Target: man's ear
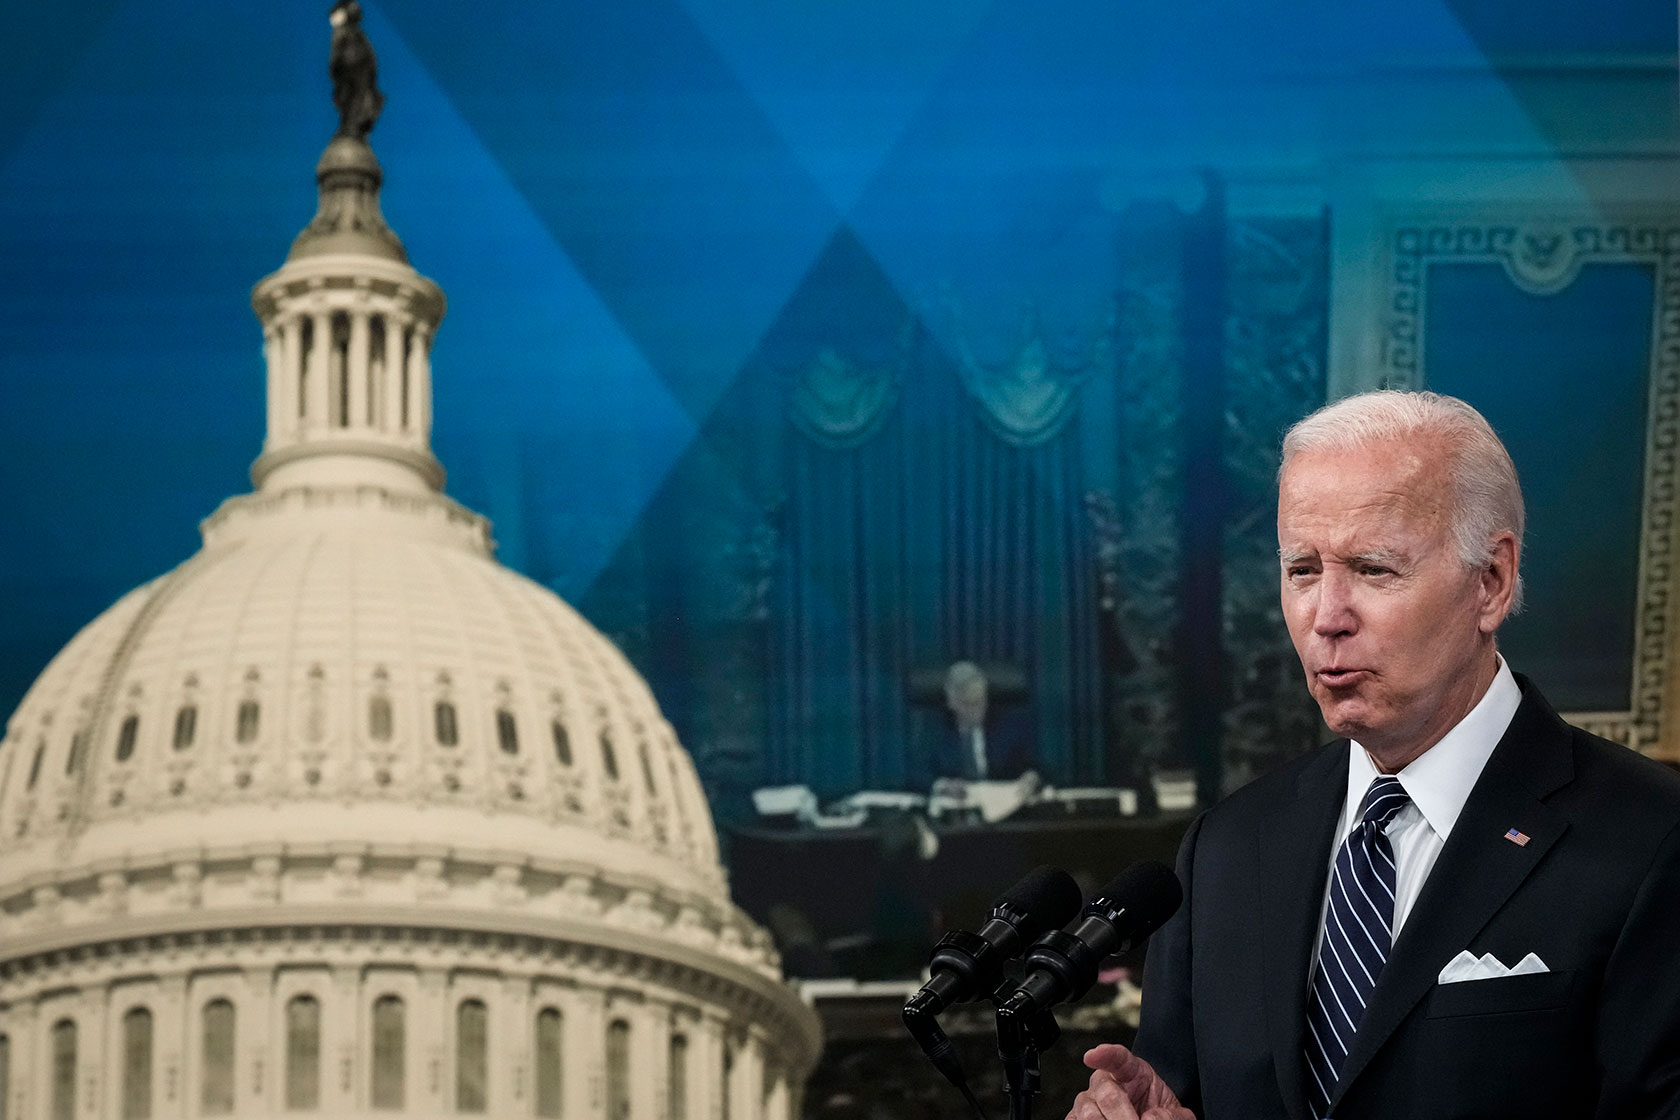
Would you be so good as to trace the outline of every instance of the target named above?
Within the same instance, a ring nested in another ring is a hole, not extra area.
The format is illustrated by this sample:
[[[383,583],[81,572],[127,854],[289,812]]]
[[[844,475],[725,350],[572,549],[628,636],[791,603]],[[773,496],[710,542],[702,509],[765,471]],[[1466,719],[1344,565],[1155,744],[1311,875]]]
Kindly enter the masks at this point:
[[[1479,614],[1479,627],[1483,633],[1493,634],[1511,613],[1516,600],[1520,557],[1515,534],[1507,530],[1500,533],[1494,538],[1488,559],[1480,574],[1480,588],[1482,595],[1482,603]]]

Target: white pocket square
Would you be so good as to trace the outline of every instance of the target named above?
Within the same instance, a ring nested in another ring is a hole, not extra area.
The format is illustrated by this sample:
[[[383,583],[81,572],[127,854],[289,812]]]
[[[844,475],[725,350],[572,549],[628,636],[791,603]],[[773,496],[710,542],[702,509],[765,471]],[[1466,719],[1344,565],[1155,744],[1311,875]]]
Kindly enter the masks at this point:
[[[1506,966],[1490,953],[1477,957],[1466,949],[1452,959],[1440,972],[1437,982],[1444,984],[1519,975],[1542,973],[1550,971],[1544,962],[1534,953],[1529,953],[1514,966]]]

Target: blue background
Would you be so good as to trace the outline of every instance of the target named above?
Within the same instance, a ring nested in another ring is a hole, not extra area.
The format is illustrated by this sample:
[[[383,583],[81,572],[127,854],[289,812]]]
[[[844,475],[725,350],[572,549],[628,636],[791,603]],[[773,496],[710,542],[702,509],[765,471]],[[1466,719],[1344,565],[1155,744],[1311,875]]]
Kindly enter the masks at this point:
[[[1355,95],[1357,75],[1424,56],[1497,83],[1509,56],[1674,54],[1673,4],[1419,2],[1160,5],[971,0],[750,3],[740,0],[463,5],[416,1],[365,5],[388,107],[371,139],[387,171],[384,211],[418,267],[445,287],[451,306],[436,345],[436,451],[450,473],[449,492],[493,520],[502,560],[554,589],[618,635],[600,585],[685,457],[729,461],[731,446],[706,447],[708,424],[818,265],[841,258],[886,310],[859,350],[882,349],[900,307],[914,313],[936,355],[950,361],[963,344],[1003,353],[1029,317],[1052,339],[1086,338],[1114,301],[1123,218],[1138,197],[1198,205],[1194,168],[1293,162],[1405,121],[1450,130],[1448,109],[1374,104]],[[327,90],[325,5],[133,2],[11,6],[0,74],[0,603],[0,710],[9,712],[54,651],[118,595],[191,554],[197,521],[246,481],[262,436],[260,333],[246,300],[314,210],[312,164],[335,124]],[[1500,127],[1544,148],[1555,121],[1512,89]],[[632,648],[686,735],[698,699]],[[1582,330],[1626,338],[1626,304],[1602,319],[1585,296]],[[1569,407],[1509,414],[1506,425],[1542,430]],[[1566,399],[1572,366],[1545,371]],[[960,340],[944,310],[954,298],[964,310]],[[1465,391],[1498,393],[1464,366]]]

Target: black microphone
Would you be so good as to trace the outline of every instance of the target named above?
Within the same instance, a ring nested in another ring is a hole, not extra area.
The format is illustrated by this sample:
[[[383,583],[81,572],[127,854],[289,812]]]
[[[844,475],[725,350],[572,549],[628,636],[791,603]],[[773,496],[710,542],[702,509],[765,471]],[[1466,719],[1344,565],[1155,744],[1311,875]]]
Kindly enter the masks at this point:
[[[942,1075],[960,1090],[972,1107],[976,1117],[984,1120],[984,1113],[968,1085],[954,1046],[937,1023],[936,1015],[951,1004],[998,991],[1003,964],[1017,955],[1043,931],[1065,925],[1079,910],[1082,895],[1075,881],[1066,872],[1045,865],[1032,871],[995,902],[979,932],[954,931],[945,935],[936,945],[930,964],[931,978],[905,1005],[901,1016],[908,1031]]]
[[[996,900],[979,932],[953,931],[944,935],[936,945],[930,961],[931,978],[904,1007],[906,1023],[916,1016],[937,1014],[952,1004],[992,993],[1000,979],[1004,962],[1017,956],[1043,932],[1060,928],[1079,912],[1082,894],[1072,877],[1060,869],[1043,865],[1027,875]]]
[[[1162,863],[1150,861],[1133,865],[1109,882],[1086,906],[1079,922],[1071,931],[1053,930],[1035,941],[1026,955],[1027,976],[999,1009],[1000,1017],[1027,1020],[1061,1002],[1078,999],[1093,985],[1101,960],[1134,947],[1168,920],[1182,904],[1183,890],[1174,872]]]

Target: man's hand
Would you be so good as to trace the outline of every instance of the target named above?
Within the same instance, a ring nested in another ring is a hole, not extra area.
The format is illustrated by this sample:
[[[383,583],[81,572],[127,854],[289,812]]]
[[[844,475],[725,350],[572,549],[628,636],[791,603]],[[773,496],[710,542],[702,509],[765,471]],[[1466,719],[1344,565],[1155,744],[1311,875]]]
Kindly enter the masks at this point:
[[[1145,1061],[1131,1053],[1126,1047],[1114,1044],[1102,1044],[1084,1054],[1084,1063],[1094,1071],[1088,1088],[1075,1098],[1067,1120],[1197,1120],[1192,1112],[1181,1105],[1173,1092]]]

